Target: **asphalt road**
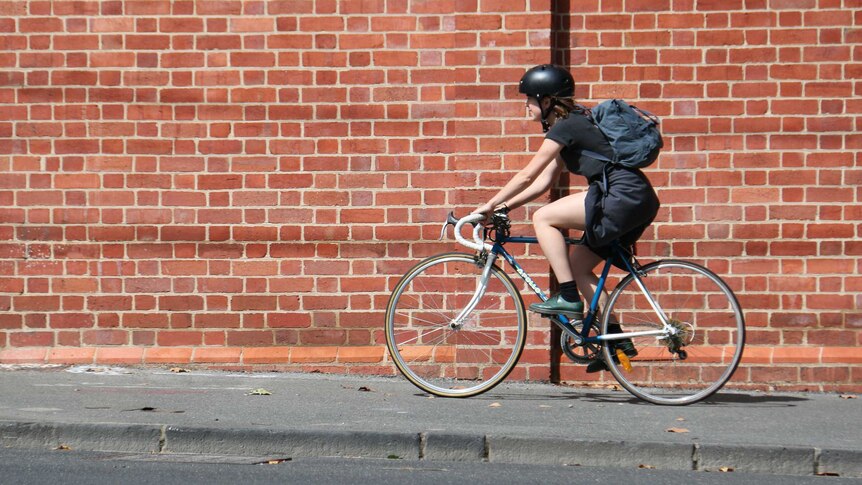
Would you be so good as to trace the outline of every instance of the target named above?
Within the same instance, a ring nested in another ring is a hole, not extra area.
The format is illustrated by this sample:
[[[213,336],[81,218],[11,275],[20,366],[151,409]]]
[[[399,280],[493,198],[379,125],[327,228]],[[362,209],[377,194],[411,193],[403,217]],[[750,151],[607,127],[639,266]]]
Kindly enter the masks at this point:
[[[439,485],[448,483],[491,484],[609,483],[624,484],[731,484],[789,485],[802,484],[837,485],[860,484],[862,480],[833,477],[808,477],[750,474],[732,472],[716,473],[637,469],[480,463],[424,462],[396,460],[344,459],[319,458],[291,459],[271,464],[260,464],[274,457],[263,458],[199,455],[160,455],[104,453],[51,450],[41,451],[0,448],[0,476],[5,485],[60,483],[65,485],[103,483],[122,483],[126,485],[240,483],[365,484],[385,485],[394,484]]]
[[[136,453],[256,456],[288,453],[295,461],[331,457],[379,459],[395,456],[407,462],[471,462],[481,469],[485,464],[614,467],[626,470],[646,466],[661,470],[714,472],[729,467],[741,472],[809,476],[819,473],[838,473],[843,477],[862,477],[862,443],[859,429],[862,401],[857,396],[809,393],[788,394],[724,392],[702,403],[684,407],[667,407],[645,404],[616,389],[570,388],[540,384],[505,383],[486,395],[463,400],[431,398],[401,379],[354,376],[201,372],[173,373],[165,369],[103,368],[84,366],[69,369],[0,371],[0,446],[52,450],[64,444],[78,450]]]

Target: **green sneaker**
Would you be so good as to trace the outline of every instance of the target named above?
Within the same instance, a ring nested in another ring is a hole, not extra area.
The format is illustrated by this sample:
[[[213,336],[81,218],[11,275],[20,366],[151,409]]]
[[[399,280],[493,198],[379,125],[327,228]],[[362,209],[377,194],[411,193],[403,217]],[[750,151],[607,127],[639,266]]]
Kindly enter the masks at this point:
[[[531,304],[529,310],[536,313],[551,315],[560,314],[577,317],[578,319],[582,318],[584,305],[582,301],[572,302],[563,299],[558,293],[547,300],[543,302]]]

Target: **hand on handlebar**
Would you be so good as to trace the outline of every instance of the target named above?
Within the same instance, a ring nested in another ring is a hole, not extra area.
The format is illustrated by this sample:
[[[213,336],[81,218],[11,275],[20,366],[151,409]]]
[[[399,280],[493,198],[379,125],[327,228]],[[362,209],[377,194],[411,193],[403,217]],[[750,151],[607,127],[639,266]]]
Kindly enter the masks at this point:
[[[480,214],[484,216],[483,222],[487,222],[491,217],[494,211],[494,208],[488,204],[484,204],[471,212],[471,215],[477,214],[476,215]]]
[[[486,203],[475,210],[470,214],[481,214],[485,216],[483,223],[487,223],[490,222],[494,214],[499,214],[506,215],[510,212],[510,208],[504,203],[497,206],[492,206]]]
[[[474,213],[462,218],[456,218],[451,211],[448,215],[446,223],[442,227],[440,239],[442,240],[446,233],[446,229],[450,224],[455,226],[454,236],[459,243],[465,246],[479,251],[489,249],[491,246],[484,243],[483,238],[480,232],[484,227],[485,215],[480,213]],[[472,241],[463,237],[461,233],[461,228],[466,224],[473,225],[472,236]]]

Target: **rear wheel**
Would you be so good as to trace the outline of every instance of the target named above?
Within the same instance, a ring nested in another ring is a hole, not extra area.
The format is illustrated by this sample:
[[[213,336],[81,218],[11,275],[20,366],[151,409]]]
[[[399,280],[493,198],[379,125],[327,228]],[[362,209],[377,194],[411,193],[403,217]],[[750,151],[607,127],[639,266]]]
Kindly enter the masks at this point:
[[[719,390],[732,376],[742,357],[745,333],[743,313],[733,292],[719,277],[706,268],[686,261],[667,260],[652,263],[641,268],[639,279],[654,301],[667,318],[672,331],[668,334],[630,337],[638,355],[629,358],[632,370],[626,370],[625,357],[621,363],[617,357],[612,340],[602,350],[611,372],[623,387],[639,398],[658,404],[683,405],[702,400]],[[602,333],[607,334],[609,325],[619,322],[625,333],[659,331],[664,328],[661,318],[639,286],[637,279],[630,275],[621,281],[610,296],[602,325]]]
[[[456,320],[473,297],[482,278],[484,267],[474,254],[448,253],[431,257],[419,263],[405,274],[393,290],[385,315],[385,328],[387,347],[395,365],[408,380],[424,391],[443,397],[468,397],[487,391],[502,381],[516,365],[525,344],[526,334],[526,313],[520,294],[508,275],[495,265],[490,268],[487,285],[474,310],[460,320]]]

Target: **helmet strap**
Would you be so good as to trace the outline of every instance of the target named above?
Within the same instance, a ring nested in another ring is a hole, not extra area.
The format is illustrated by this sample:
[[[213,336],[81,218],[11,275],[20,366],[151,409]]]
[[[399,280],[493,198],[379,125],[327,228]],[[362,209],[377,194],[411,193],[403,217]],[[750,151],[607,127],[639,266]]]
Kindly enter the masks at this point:
[[[543,95],[537,95],[536,97],[538,102],[541,113],[541,122],[544,134],[548,132],[550,128],[550,124],[547,119],[553,110],[555,103],[553,100],[546,110],[542,105],[542,100],[546,97]]]

